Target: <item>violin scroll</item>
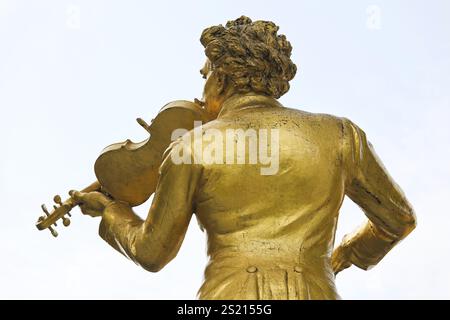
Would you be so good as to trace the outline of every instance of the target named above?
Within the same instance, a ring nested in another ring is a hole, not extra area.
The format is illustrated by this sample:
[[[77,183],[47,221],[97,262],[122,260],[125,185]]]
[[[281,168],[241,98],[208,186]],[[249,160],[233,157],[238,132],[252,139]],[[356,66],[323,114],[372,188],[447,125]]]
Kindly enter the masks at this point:
[[[45,215],[40,216],[36,224],[37,229],[40,230],[48,229],[54,237],[58,237],[58,232],[54,229],[57,225],[57,221],[61,219],[64,226],[67,227],[71,224],[69,217],[71,217],[70,211],[79,204],[72,198],[67,199],[63,202],[59,195],[55,195],[53,199],[54,202],[53,209],[50,213],[45,204],[42,204],[41,207]],[[96,191],[100,189],[100,185],[97,181],[81,191],[86,192]]]
[[[45,214],[45,215],[39,217],[36,226],[39,230],[49,229],[51,233],[54,237],[58,237],[58,232],[53,228],[57,226],[56,220],[62,219],[63,225],[67,227],[70,223],[70,219],[66,217],[66,215],[70,216],[70,210],[77,204],[74,204],[72,198],[62,204],[61,198],[58,194],[54,198],[55,206],[54,204],[52,212],[49,212],[45,204],[41,204],[41,208]]]

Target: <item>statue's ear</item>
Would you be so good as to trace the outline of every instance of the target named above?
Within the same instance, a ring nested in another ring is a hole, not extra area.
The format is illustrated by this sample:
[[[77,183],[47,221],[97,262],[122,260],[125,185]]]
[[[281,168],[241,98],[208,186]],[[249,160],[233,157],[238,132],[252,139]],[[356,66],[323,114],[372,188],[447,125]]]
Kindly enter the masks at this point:
[[[224,93],[226,89],[228,83],[227,82],[227,76],[223,73],[217,70],[215,75],[217,80],[217,93],[220,94]]]

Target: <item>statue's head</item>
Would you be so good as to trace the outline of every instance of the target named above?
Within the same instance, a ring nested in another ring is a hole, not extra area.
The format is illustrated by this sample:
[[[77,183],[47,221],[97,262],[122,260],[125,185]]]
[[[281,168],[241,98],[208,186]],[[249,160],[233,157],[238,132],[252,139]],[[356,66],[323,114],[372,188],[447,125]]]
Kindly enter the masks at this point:
[[[209,27],[203,31],[200,40],[205,49],[207,60],[201,72],[206,80],[203,98],[210,113],[217,114],[220,110],[222,103],[229,97],[237,93],[245,94],[250,93],[265,95],[275,98],[279,98],[289,90],[289,81],[295,76],[297,69],[290,57],[292,49],[291,45],[284,35],[277,35],[279,27],[269,21],[257,21],[253,22],[250,18],[243,16],[235,20],[227,22],[225,27],[221,25]]]

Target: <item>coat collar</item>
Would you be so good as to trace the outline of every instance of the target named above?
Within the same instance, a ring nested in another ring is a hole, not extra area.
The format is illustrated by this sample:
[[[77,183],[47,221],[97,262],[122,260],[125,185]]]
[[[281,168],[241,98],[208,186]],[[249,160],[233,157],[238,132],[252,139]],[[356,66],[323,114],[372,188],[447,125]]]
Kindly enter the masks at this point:
[[[227,99],[223,104],[220,112],[219,113],[218,118],[230,113],[240,110],[248,108],[259,107],[283,107],[276,99],[267,96],[255,94],[236,94]]]

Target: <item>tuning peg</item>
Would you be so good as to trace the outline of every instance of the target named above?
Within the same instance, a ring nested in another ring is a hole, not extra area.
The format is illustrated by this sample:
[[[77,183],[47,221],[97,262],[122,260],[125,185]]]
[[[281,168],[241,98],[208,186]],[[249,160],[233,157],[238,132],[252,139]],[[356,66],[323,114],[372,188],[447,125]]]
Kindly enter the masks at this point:
[[[66,217],[62,217],[63,224],[65,227],[69,226],[71,221],[70,220],[70,219]]]
[[[62,201],[60,196],[59,195],[55,195],[53,199],[55,203],[61,206],[62,205]]]
[[[58,236],[58,233],[53,227],[49,226],[48,228],[53,236],[56,237]]]
[[[42,204],[41,207],[45,214],[48,216],[51,214],[49,213],[45,204]]]
[[[45,214],[48,216],[51,214],[49,213],[47,208],[45,204],[42,204],[41,207]],[[52,225],[57,226],[56,222]],[[57,208],[56,206],[55,209]]]

